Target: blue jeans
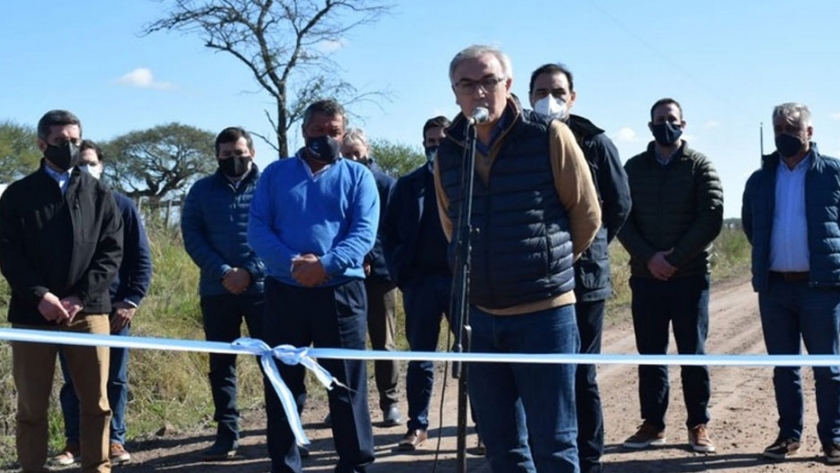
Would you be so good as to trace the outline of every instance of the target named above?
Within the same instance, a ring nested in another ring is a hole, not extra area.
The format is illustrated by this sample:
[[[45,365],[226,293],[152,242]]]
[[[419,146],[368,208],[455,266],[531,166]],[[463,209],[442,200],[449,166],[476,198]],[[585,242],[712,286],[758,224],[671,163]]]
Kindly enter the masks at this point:
[[[110,442],[124,445],[126,438],[125,412],[128,398],[127,368],[128,360],[128,348],[111,347],[110,356],[109,374],[107,384],[107,393],[112,412],[110,424]],[[59,393],[59,397],[65,428],[66,444],[80,445],[79,431],[80,417],[79,402],[63,350],[59,350],[59,362],[64,382]],[[112,332],[111,335],[122,336],[128,336],[130,331],[130,324],[128,324],[118,332]]]
[[[282,344],[305,347],[311,344],[318,348],[343,348],[365,350],[367,307],[366,293],[363,281],[355,280],[340,285],[309,288],[287,285],[269,277],[265,281],[264,341],[272,347]],[[374,459],[374,446],[368,402],[366,362],[361,360],[320,359],[319,363],[347,388],[336,386],[328,394],[334,444],[339,460],[334,472],[339,473],[361,473]],[[270,383],[264,379],[267,420],[267,441],[272,473],[299,473],[303,471],[298,448],[279,399]],[[301,365],[291,366],[277,362],[280,375],[297,401],[300,409],[305,390],[304,378],[305,372]]]
[[[604,449],[604,431],[602,405],[596,375],[596,366],[580,364],[576,369],[575,389],[578,429],[578,437],[577,442],[582,473],[600,473],[602,469],[601,459]],[[593,301],[578,301],[575,306],[577,325],[580,338],[580,353],[591,354],[599,354],[601,350],[601,345],[605,304],[603,299]]]
[[[226,294],[222,295],[202,296],[200,302],[206,341],[231,342],[242,336],[241,327],[244,318],[251,338],[262,338],[262,322],[264,303],[264,295],[243,295]],[[218,423],[216,441],[231,445],[239,439],[237,397],[236,355],[210,353],[209,358],[209,381],[215,409],[214,420]]]
[[[630,285],[632,293],[632,315],[637,349],[640,354],[667,355],[669,340],[669,325],[673,326],[674,336],[679,354],[700,355],[705,354],[704,347],[708,332],[709,320],[709,290],[710,282],[708,274],[700,274],[666,281],[662,281],[651,278],[630,277]],[[639,365],[639,392],[642,420],[664,430],[669,398],[668,366],[663,365]],[[708,366],[681,366],[681,378],[687,417],[686,425],[690,428],[710,421],[708,408],[711,391]]]
[[[403,302],[406,319],[406,335],[411,351],[436,352],[440,331],[441,318],[445,316],[450,322],[450,301],[452,281],[451,276],[421,274],[417,274],[403,286]],[[434,366],[432,361],[409,361],[406,376],[406,388],[409,419],[407,424],[408,430],[427,429],[429,425],[428,415],[434,382]]]
[[[575,399],[575,364],[470,363],[468,367],[468,388],[471,401],[479,421],[478,428],[487,449],[487,456],[493,471],[502,473],[523,472],[579,473]],[[493,316],[475,307],[471,307],[472,353],[578,353],[579,339],[573,304],[556,308],[517,316]]]
[[[800,345],[803,340],[809,355],[839,354],[840,348],[840,290],[809,288],[807,282],[786,282],[771,279],[767,290],[759,293],[759,306],[764,338],[768,354],[775,355],[794,355],[800,353]],[[779,419],[779,434],[784,438],[801,438],[803,426],[803,392],[799,367],[775,367],[773,379]],[[818,418],[817,432],[823,446],[840,442],[840,366],[814,368],[816,402]]]

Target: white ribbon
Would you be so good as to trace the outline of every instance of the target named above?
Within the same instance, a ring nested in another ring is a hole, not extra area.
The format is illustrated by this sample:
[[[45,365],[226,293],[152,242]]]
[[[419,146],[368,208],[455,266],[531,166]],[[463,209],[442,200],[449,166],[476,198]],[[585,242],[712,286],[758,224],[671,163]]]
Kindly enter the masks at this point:
[[[272,384],[279,397],[297,442],[306,445],[309,441],[303,429],[294,398],[280,376],[276,365],[275,358],[288,365],[302,365],[313,373],[321,384],[330,389],[335,385],[343,386],[328,372],[316,362],[314,358],[358,360],[386,360],[468,362],[522,363],[557,364],[677,365],[692,366],[751,366],[755,367],[778,366],[792,367],[807,366],[817,367],[840,366],[840,355],[634,355],[612,354],[544,354],[419,352],[358,350],[331,348],[297,348],[290,345],[281,345],[273,349],[259,339],[241,338],[231,343],[145,337],[128,337],[74,333],[51,330],[39,330],[0,328],[0,340],[43,343],[202,352],[229,354],[251,354],[259,357],[263,371]]]

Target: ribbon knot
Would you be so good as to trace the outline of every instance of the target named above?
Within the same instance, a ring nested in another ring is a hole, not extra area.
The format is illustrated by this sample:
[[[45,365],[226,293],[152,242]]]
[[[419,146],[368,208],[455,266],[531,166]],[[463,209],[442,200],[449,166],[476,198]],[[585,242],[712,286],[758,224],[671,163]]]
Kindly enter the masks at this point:
[[[259,356],[264,375],[271,383],[284,409],[287,419],[298,444],[307,446],[310,442],[304,431],[294,396],[282,380],[275,359],[281,360],[284,364],[292,366],[300,364],[313,373],[318,381],[328,389],[332,389],[333,384],[340,384],[322,367],[310,356],[308,347],[299,348],[289,345],[279,345],[273,349],[261,340],[243,337],[232,342],[231,346],[240,348],[249,353]]]

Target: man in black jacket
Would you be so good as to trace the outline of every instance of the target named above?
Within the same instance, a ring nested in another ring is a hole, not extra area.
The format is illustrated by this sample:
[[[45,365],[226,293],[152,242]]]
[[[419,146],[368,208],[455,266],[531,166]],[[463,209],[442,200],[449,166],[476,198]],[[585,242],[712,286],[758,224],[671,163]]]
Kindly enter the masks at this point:
[[[439,219],[431,167],[440,142],[445,137],[444,130],[451,123],[445,116],[428,119],[423,128],[423,143],[427,160],[421,167],[398,179],[387,207],[382,229],[382,242],[391,275],[402,292],[408,343],[412,351],[435,351],[438,342],[441,318],[445,316],[449,320],[452,274],[446,258],[447,244]],[[434,380],[434,364],[430,361],[411,361],[408,365],[406,380],[408,408],[407,432],[399,443],[398,450],[413,451],[427,440],[428,416]]]
[[[575,263],[575,309],[580,341],[580,353],[596,354],[601,352],[601,339],[606,299],[612,294],[608,246],[623,225],[630,211],[631,202],[628,182],[617,149],[603,131],[585,118],[569,113],[576,101],[576,93],[573,88],[573,74],[562,64],[545,64],[531,74],[529,93],[530,102],[535,112],[547,118],[560,120],[567,124],[577,140],[590,169],[602,208],[602,224],[593,242]],[[603,454],[604,444],[603,414],[597,382],[595,365],[578,365],[576,370],[575,389],[578,429],[578,445],[581,473],[598,473],[602,471],[600,458]]]
[[[38,146],[45,155],[39,170],[10,185],[0,200],[0,267],[12,290],[7,316],[13,327],[49,331],[109,334],[111,303],[108,289],[117,274],[122,258],[123,235],[122,220],[109,188],[78,168],[81,123],[74,114],[61,110],[54,110],[45,114],[38,123]],[[47,416],[58,345],[43,343],[12,342],[13,375],[18,394],[16,439],[18,460],[23,471],[43,471],[47,458],[49,432]],[[108,347],[64,346],[64,351],[72,379],[78,390],[81,414],[80,439],[83,471],[110,472],[108,428],[111,416],[106,390],[109,367],[109,351]]]

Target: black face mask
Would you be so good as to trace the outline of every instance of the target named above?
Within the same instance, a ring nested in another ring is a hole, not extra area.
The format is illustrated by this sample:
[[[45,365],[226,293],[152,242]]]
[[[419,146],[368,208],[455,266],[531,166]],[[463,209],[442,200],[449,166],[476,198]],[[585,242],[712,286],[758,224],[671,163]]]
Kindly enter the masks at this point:
[[[667,147],[672,145],[679,139],[682,134],[682,128],[670,122],[666,122],[664,123],[652,125],[651,130],[656,142],[663,146]]]
[[[231,157],[224,159],[218,159],[218,165],[221,172],[227,176],[234,178],[242,177],[248,170],[248,164],[251,158],[241,157]]]
[[[44,157],[57,167],[63,172],[65,172],[77,165],[80,159],[80,154],[79,147],[73,143],[69,141],[59,146],[56,146],[48,144],[46,149],[44,151]]]
[[[803,143],[799,137],[783,133],[775,137],[775,142],[777,150],[782,157],[787,158],[791,158],[797,155],[803,147]]]
[[[340,155],[340,149],[341,145],[339,141],[329,136],[323,136],[306,138],[306,151],[309,157],[317,161],[324,163],[333,163]]]

